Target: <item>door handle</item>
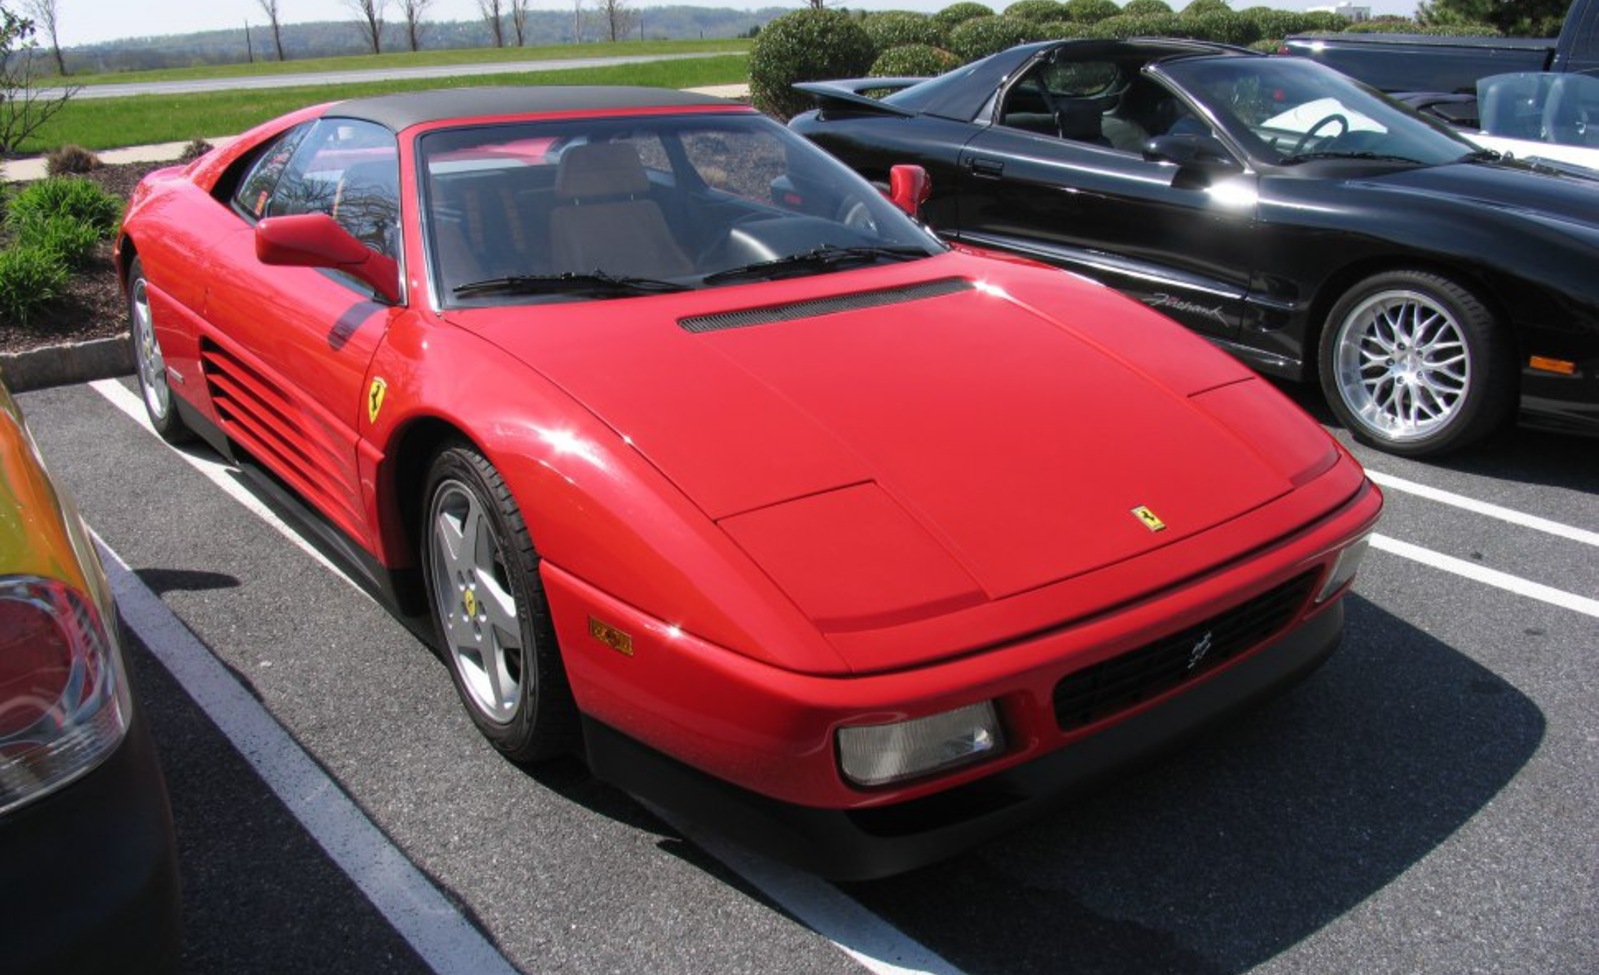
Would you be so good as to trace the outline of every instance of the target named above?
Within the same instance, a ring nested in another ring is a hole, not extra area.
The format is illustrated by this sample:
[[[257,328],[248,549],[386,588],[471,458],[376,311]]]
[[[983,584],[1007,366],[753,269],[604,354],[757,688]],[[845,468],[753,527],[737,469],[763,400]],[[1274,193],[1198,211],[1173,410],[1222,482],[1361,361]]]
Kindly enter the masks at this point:
[[[1002,161],[978,158],[973,158],[970,162],[969,169],[975,176],[998,179],[1002,176],[1004,165]]]

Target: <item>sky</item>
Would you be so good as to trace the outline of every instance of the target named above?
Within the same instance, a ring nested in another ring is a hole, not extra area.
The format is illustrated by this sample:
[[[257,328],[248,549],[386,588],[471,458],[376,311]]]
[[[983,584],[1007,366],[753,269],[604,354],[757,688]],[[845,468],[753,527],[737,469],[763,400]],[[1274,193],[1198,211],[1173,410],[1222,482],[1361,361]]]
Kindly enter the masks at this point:
[[[60,43],[65,47],[126,38],[233,28],[242,29],[247,21],[252,28],[267,23],[258,0],[57,0]],[[347,0],[278,0],[281,23],[353,19]],[[440,21],[475,19],[479,14],[476,0],[432,0],[426,19]],[[860,9],[900,9],[932,12],[949,5],[955,0],[848,0],[842,5]],[[691,5],[754,9],[767,6],[801,6],[797,0],[686,0]],[[1337,0],[1232,0],[1235,9],[1258,5],[1297,9],[1333,4]],[[1412,14],[1416,0],[1355,0],[1371,7],[1374,13]],[[532,0],[533,9],[570,10],[572,0]],[[671,5],[672,0],[631,0],[634,7]],[[1012,0],[979,0],[999,11]],[[4,0],[7,9],[23,9],[23,0]],[[1184,0],[1167,0],[1175,8],[1180,8]],[[390,2],[391,19],[396,5]]]

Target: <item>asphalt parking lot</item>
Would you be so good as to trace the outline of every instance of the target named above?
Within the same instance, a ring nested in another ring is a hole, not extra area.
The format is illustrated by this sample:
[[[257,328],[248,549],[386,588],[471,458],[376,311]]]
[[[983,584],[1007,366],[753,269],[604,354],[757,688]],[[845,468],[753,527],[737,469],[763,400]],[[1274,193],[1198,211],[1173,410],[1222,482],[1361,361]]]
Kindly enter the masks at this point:
[[[18,397],[48,462],[108,549],[139,687],[167,769],[182,850],[189,972],[336,972],[969,973],[1593,973],[1599,968],[1599,443],[1519,430],[1441,465],[1415,464],[1356,448],[1389,498],[1379,536],[1349,601],[1346,646],[1324,669],[1289,694],[1034,826],[934,867],[891,880],[834,887],[663,819],[569,763],[530,774],[497,759],[463,715],[441,662],[290,531],[214,454],[171,450],[146,429],[130,379],[44,390]]]

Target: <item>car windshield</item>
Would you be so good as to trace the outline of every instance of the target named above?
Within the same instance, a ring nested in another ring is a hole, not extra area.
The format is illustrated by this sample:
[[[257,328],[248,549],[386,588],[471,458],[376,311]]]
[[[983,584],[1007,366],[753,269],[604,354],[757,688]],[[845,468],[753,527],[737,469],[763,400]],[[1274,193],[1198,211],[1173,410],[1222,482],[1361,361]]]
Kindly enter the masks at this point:
[[[1457,161],[1478,150],[1444,125],[1427,119],[1332,70],[1306,60],[1286,57],[1252,58],[1230,56],[1183,59],[1162,64],[1161,71],[1210,110],[1222,127],[1260,161],[1275,165],[1291,165],[1327,158],[1368,159],[1434,165]]]
[[[886,199],[880,191],[806,141],[760,115],[696,113],[615,119],[554,120],[432,131],[419,139],[423,216],[435,291],[440,306],[612,299],[836,271],[939,254],[945,246]]]

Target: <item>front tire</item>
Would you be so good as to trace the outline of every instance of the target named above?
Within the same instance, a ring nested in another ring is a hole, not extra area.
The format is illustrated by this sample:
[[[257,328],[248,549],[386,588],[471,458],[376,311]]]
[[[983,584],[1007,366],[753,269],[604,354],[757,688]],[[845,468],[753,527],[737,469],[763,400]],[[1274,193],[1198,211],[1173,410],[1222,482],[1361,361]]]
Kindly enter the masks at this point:
[[[456,688],[471,719],[494,747],[516,763],[534,763],[554,758],[573,750],[578,740],[578,722],[538,572],[539,559],[514,498],[500,475],[486,459],[466,444],[455,444],[439,452],[430,467],[423,533],[423,560],[436,631]]]
[[[193,435],[178,415],[174,398],[168,382],[167,369],[155,332],[147,279],[143,273],[141,260],[135,257],[128,268],[128,289],[130,336],[141,395],[152,429],[168,443],[177,444],[193,439]]]
[[[1349,291],[1332,310],[1320,342],[1319,369],[1321,384],[1329,405],[1357,440],[1387,452],[1405,456],[1434,456],[1458,449],[1492,434],[1511,414],[1515,397],[1514,364],[1509,337],[1494,314],[1468,289],[1445,276],[1419,271],[1396,271],[1372,276]]]

